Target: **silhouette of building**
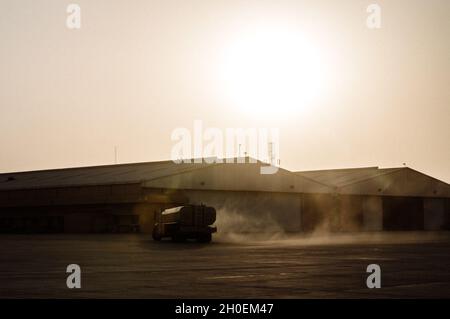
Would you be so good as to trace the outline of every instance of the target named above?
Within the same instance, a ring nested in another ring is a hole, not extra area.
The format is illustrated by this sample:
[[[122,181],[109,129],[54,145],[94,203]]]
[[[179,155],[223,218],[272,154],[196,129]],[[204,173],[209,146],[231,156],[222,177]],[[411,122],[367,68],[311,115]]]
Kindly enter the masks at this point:
[[[268,164],[259,162],[251,163],[244,163],[184,163],[178,164],[168,161],[100,166],[10,173],[0,174],[0,232],[66,232],[70,233],[152,231],[155,213],[164,208],[191,203],[212,205],[218,209],[218,222],[232,224],[234,231],[266,231],[307,232],[320,230],[329,231],[431,230],[450,229],[450,185],[407,167],[382,169],[376,167],[302,172],[293,172],[280,168],[276,174],[262,175],[260,169]]]

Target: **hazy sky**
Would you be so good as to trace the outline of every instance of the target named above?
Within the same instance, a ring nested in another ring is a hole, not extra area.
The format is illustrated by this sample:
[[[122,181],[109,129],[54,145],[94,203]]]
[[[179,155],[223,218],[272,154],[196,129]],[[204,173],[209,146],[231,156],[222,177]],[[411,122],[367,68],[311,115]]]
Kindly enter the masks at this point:
[[[281,166],[294,170],[373,166],[409,166],[450,183],[450,0],[334,1],[305,1],[163,0],[159,1],[91,0],[0,0],[0,172],[114,163],[114,145],[118,146],[119,163],[169,159],[172,146],[171,133],[177,126],[192,129],[194,119],[202,120],[205,127],[278,127],[280,131]],[[75,2],[81,6],[81,30],[71,30],[66,27],[66,6]],[[370,29],[366,26],[367,6],[377,2],[381,8],[381,29]],[[273,111],[257,112],[259,103],[276,104]],[[291,87],[292,79],[299,80],[302,85]],[[279,91],[266,89],[280,86]]]

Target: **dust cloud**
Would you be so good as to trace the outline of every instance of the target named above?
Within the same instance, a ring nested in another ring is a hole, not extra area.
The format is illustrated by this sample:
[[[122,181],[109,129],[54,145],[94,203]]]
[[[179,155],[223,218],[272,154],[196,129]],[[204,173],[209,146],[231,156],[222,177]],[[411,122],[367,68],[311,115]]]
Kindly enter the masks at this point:
[[[309,232],[302,232],[301,218],[300,214],[301,206],[298,196],[281,195],[269,197],[250,192],[242,194],[237,197],[229,193],[227,194],[216,192],[197,192],[193,191],[188,194],[192,204],[203,204],[215,207],[217,212],[217,218],[215,224],[217,231],[213,236],[214,242],[221,243],[266,245],[270,244],[277,245],[332,245],[355,244],[403,244],[450,241],[448,232],[407,231],[403,232],[383,231],[359,231],[347,226],[348,231],[333,231],[333,225],[335,221],[331,218],[323,218],[317,221],[313,230]],[[348,225],[342,217],[339,221],[341,225]],[[330,215],[334,215],[330,210]]]
[[[232,242],[236,243],[241,242],[257,241],[278,240],[285,238],[286,234],[285,230],[273,219],[269,213],[262,212],[259,216],[249,216],[236,211],[223,208],[217,210],[217,217],[216,224],[218,231],[214,238],[221,242]]]
[[[268,212],[261,212],[258,217],[246,215],[245,213],[223,208],[217,209],[217,219],[215,224],[219,230],[214,236],[214,241],[220,243],[229,243],[238,244],[294,246],[335,245],[366,244],[414,244],[444,242],[450,242],[450,234],[446,232],[417,231],[391,232],[382,231],[370,232],[337,232],[329,231],[328,222],[320,223],[313,232],[306,233],[302,232],[291,232],[287,231]]]

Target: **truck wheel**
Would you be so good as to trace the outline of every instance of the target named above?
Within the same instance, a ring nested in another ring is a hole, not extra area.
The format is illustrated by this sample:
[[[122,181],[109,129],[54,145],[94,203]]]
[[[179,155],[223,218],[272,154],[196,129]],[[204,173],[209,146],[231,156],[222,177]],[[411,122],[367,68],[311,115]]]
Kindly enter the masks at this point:
[[[162,240],[161,239],[161,236],[160,235],[156,229],[157,228],[153,229],[152,236],[153,240],[158,241]]]
[[[198,236],[197,241],[203,243],[207,243],[211,242],[212,238],[212,234],[210,233],[206,233],[208,234],[202,234]]]

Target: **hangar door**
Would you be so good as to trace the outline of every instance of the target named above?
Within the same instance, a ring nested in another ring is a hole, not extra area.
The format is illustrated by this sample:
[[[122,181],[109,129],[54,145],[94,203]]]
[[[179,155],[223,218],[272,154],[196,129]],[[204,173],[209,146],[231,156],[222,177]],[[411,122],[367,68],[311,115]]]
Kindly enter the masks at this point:
[[[383,229],[386,230],[396,231],[417,230],[424,230],[424,215],[423,202],[422,198],[412,197],[383,197]]]

